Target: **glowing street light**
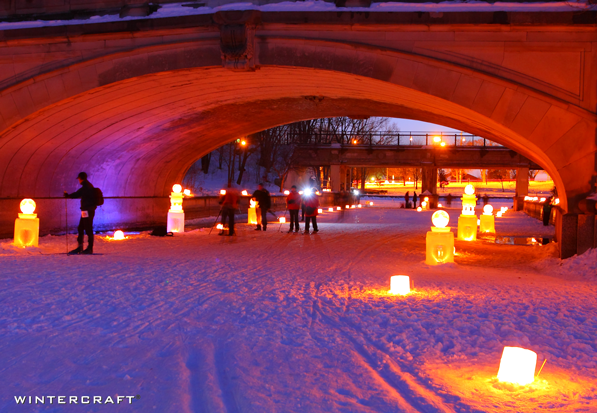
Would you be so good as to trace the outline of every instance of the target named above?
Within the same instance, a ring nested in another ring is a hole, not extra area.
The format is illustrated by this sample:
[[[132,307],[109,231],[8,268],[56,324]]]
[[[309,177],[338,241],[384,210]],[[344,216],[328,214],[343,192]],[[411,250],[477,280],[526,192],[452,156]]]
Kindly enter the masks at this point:
[[[409,276],[403,275],[395,275],[391,276],[390,283],[390,294],[399,295],[406,295],[410,293],[410,281]]]
[[[449,215],[443,210],[437,210],[432,216],[432,222],[434,226],[431,229],[426,235],[426,264],[431,265],[435,265],[454,262],[454,235],[451,231],[451,228],[447,226],[449,222]]]
[[[526,385],[532,383],[535,377],[535,370],[537,362],[537,354],[531,350],[518,347],[513,347],[505,346],[502,355],[497,376],[499,381],[513,383],[520,385]]]
[[[15,221],[14,240],[14,245],[19,247],[38,246],[39,238],[39,219],[35,213],[36,204],[34,200],[30,199],[23,199],[20,204],[21,213],[18,213],[18,217]]]

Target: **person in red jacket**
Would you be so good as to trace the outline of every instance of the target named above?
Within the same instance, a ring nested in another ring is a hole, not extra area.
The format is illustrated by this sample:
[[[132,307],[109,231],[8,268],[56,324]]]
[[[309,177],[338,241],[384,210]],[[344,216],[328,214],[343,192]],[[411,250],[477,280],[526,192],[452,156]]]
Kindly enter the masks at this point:
[[[309,225],[312,220],[314,232],[312,233],[317,233],[318,231],[316,216],[318,215],[319,201],[318,196],[313,192],[305,197],[305,214],[306,218],[305,225],[305,230],[304,234],[309,236]]]
[[[294,184],[291,188],[290,194],[288,195],[286,200],[287,204],[287,208],[290,214],[290,228],[288,234],[292,232],[294,227],[294,232],[298,233],[300,229],[299,224],[299,210],[301,206],[301,195],[297,192],[296,187]]]

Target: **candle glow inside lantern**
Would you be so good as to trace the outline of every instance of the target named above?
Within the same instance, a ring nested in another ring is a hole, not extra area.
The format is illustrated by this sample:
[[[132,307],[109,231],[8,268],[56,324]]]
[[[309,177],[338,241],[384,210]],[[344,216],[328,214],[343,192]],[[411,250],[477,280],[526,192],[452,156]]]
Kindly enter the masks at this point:
[[[480,217],[479,230],[481,233],[488,234],[495,234],[495,218],[493,214],[493,208],[490,204],[486,204],[483,209],[483,213]]]
[[[433,226],[430,231],[426,233],[426,264],[431,265],[435,265],[454,262],[454,235],[451,231],[451,228],[447,226],[449,222],[449,215],[443,210],[437,210],[432,217]]]
[[[363,205],[359,204],[358,203],[357,208],[362,208],[362,206]]]
[[[119,230],[115,231],[113,236],[113,240],[125,240],[126,238],[123,231]]]
[[[422,211],[422,207],[417,207],[417,211],[420,212]]]
[[[341,209],[341,207],[337,207],[337,210],[340,211]]]
[[[501,359],[497,376],[499,381],[513,383],[520,385],[526,385],[532,383],[535,377],[535,370],[537,362],[537,354],[531,350],[518,347],[514,347],[504,346],[503,353]]]
[[[256,210],[257,202],[253,199],[250,200],[250,205],[248,209],[248,224],[257,225],[257,222],[258,224]]]
[[[248,191],[246,190],[242,190],[241,194],[243,195],[241,196],[248,196]]]
[[[373,206],[374,205],[373,201],[370,201],[369,204],[369,206]]]
[[[496,216],[501,218],[503,214],[502,211],[498,211],[496,214]]]
[[[31,199],[23,199],[20,204],[21,213],[18,214],[18,217],[15,221],[14,244],[19,247],[38,246],[39,238],[39,219],[35,213],[36,203]]]
[[[350,205],[346,205],[345,207],[346,209],[350,209]]]
[[[289,195],[290,193],[290,191],[289,190],[285,190],[284,193],[284,195]]]
[[[475,190],[472,185],[468,184],[465,188],[463,197],[462,198],[462,203],[463,207],[462,212],[458,220],[458,240],[475,241],[477,238],[477,219],[475,212],[476,201]]]
[[[189,196],[191,195],[191,191],[188,189],[186,189],[183,191],[184,195]]]
[[[220,223],[221,224],[217,224],[216,228],[219,230],[223,230],[224,228],[222,224]]]
[[[221,190],[220,190],[219,194],[222,196],[226,195],[226,191],[227,190],[223,189]]]
[[[406,295],[410,293],[410,281],[409,276],[403,275],[395,275],[391,276],[390,285],[390,294],[399,295]]]
[[[323,213],[323,209],[319,208],[321,209],[318,209],[318,213]]]
[[[286,223],[286,218],[284,217],[280,217],[279,220],[280,223],[282,224]]]
[[[175,184],[171,193],[170,198],[171,202],[171,206],[168,212],[167,225],[167,232],[177,233],[178,232],[184,232],[184,212],[182,206],[184,196],[181,185]]]
[[[331,207],[329,208],[328,209],[329,212],[333,212],[334,209]]]

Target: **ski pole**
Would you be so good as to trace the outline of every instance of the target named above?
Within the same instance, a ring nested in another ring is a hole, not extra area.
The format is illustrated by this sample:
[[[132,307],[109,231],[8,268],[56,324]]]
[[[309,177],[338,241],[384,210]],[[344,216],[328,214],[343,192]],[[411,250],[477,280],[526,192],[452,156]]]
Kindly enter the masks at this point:
[[[213,229],[213,228],[216,224],[222,211],[222,208],[221,208],[216,219],[213,224],[208,235],[210,235]]]
[[[68,243],[68,202],[68,198],[65,198],[65,234],[66,246],[66,250],[67,254],[69,252]]]

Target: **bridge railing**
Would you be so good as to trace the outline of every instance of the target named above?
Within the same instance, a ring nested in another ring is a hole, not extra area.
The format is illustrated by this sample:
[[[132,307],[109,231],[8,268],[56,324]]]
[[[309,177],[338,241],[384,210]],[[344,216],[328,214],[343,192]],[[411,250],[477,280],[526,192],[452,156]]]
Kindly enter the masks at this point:
[[[379,131],[362,134],[354,134],[331,132],[303,133],[297,132],[291,132],[286,135],[286,144],[313,145],[330,145],[335,143],[345,146],[404,146],[419,147],[435,145],[440,146],[477,147],[496,147],[503,148],[503,145],[498,144],[485,138],[471,134],[457,133],[403,132],[390,132]]]

